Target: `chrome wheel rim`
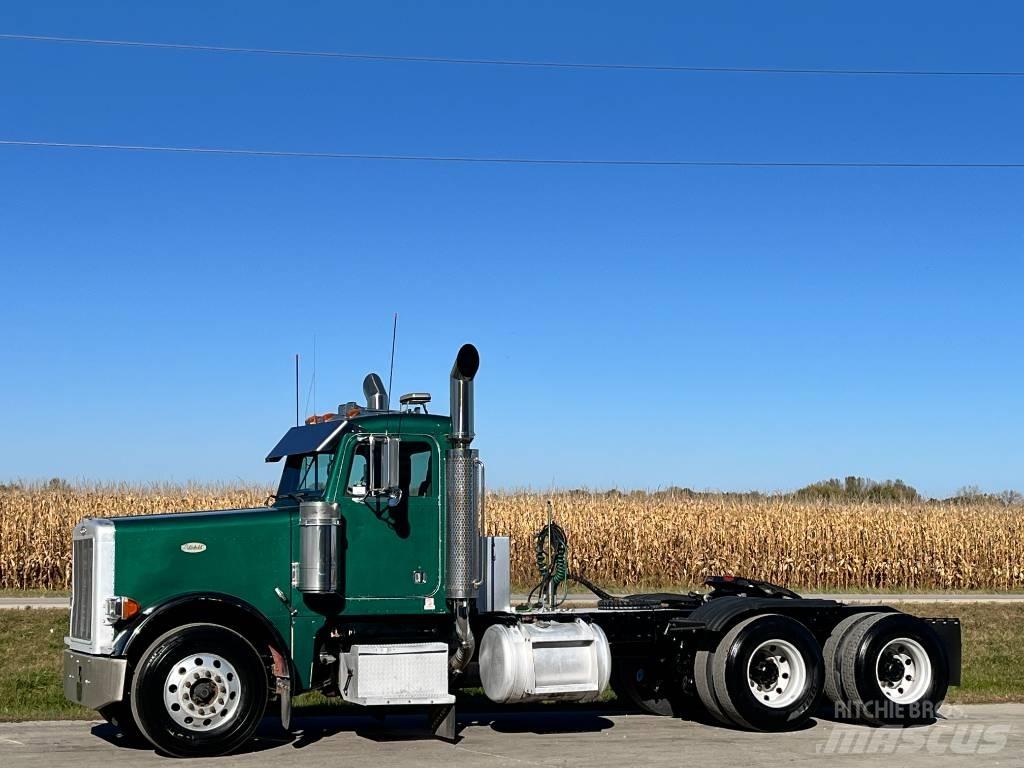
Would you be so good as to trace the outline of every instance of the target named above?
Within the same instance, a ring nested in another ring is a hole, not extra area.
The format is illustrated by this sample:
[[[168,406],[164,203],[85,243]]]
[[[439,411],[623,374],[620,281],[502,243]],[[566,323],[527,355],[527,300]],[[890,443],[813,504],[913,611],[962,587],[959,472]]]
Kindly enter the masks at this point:
[[[807,682],[807,664],[801,652],[790,642],[778,639],[762,642],[750,656],[747,666],[747,681],[750,692],[759,703],[769,708],[778,709],[790,706],[800,698],[805,690]]]
[[[164,702],[167,713],[182,728],[195,732],[204,732],[212,730],[231,722],[238,713],[242,690],[237,671],[228,660],[217,654],[200,652],[180,659],[171,669],[166,678],[164,686]]]
[[[876,680],[884,696],[889,700],[898,704],[910,704],[918,701],[926,695],[931,686],[933,675],[931,659],[921,644],[915,640],[908,638],[896,638],[887,643],[879,654],[875,664],[875,672]]]

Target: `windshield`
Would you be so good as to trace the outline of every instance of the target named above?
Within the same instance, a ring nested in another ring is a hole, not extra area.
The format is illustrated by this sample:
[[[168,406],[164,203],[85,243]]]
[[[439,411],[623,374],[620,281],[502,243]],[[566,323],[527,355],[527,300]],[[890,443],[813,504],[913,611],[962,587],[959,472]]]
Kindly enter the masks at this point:
[[[279,499],[293,494],[308,498],[321,497],[326,486],[336,453],[332,452],[326,452],[288,457],[282,475],[281,481],[276,495]]]

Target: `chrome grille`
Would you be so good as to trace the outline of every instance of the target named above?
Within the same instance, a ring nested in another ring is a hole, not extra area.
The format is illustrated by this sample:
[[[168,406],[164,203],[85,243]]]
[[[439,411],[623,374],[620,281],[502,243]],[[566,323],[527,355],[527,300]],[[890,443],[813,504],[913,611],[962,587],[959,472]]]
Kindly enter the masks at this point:
[[[73,553],[72,574],[73,584],[71,630],[71,636],[76,639],[88,641],[92,640],[93,612],[93,583],[94,539],[86,538],[73,540]]]

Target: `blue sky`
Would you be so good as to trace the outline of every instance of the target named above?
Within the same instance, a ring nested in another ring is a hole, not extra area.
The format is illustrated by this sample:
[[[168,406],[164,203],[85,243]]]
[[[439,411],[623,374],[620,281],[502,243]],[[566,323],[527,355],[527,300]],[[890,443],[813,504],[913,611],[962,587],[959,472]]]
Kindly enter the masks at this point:
[[[506,487],[659,487],[781,490],[830,476],[899,477],[936,496],[971,482],[987,489],[1022,488],[1023,170],[946,170],[537,167],[169,155],[0,147],[0,257],[3,276],[0,477],[149,481],[270,480],[277,470],[261,458],[293,420],[293,356],[300,351],[308,375],[316,336],[318,409],[357,397],[367,370],[387,371],[392,312],[400,313],[395,391],[429,390],[446,411],[446,376],[458,344],[471,340],[481,349],[477,427],[492,483]],[[320,60],[0,41],[0,138],[377,153],[726,160],[1023,161],[1024,79],[789,76],[562,70]],[[11,3],[0,14],[0,32],[411,55],[722,66],[1024,70],[1019,41],[1024,11],[1017,3],[493,3],[238,4]]]

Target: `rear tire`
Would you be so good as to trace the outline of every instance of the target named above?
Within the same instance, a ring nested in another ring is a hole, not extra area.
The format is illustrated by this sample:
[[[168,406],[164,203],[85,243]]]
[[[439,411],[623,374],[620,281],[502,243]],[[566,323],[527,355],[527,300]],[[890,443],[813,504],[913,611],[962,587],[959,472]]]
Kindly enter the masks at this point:
[[[821,649],[817,641],[804,625],[788,617],[771,614],[751,617],[739,623],[723,637],[713,655],[714,687],[725,713],[737,724],[750,730],[777,731],[796,728],[811,717],[823,694],[824,668]]]
[[[875,615],[856,625],[848,635],[841,648],[841,683],[854,715],[860,719],[880,725],[906,725],[932,721],[935,717],[948,689],[948,662],[944,647],[932,629],[918,618],[900,613],[883,613]]]
[[[269,671],[259,653],[241,634],[222,626],[211,624],[190,624],[173,629],[157,639],[141,657],[132,682],[131,709],[142,735],[161,752],[176,757],[200,757],[221,755],[234,751],[250,738],[263,717],[269,696]]]
[[[826,697],[831,701],[837,714],[844,708],[848,711],[850,703],[843,690],[841,678],[842,649],[849,634],[859,623],[870,617],[879,614],[872,612],[862,612],[848,616],[837,624],[826,641],[823,648],[823,655],[825,670],[825,683],[824,688]]]
[[[737,723],[731,720],[723,708],[715,684],[713,672],[714,658],[714,652],[704,651],[698,651],[695,656],[694,671],[694,678],[699,698],[705,709],[714,719],[727,726],[736,727]]]
[[[613,664],[611,686],[618,700],[625,706],[631,706],[646,714],[661,716],[679,716],[683,710],[680,701],[675,697],[665,695],[665,682],[658,674],[658,669],[640,663],[618,662]]]

